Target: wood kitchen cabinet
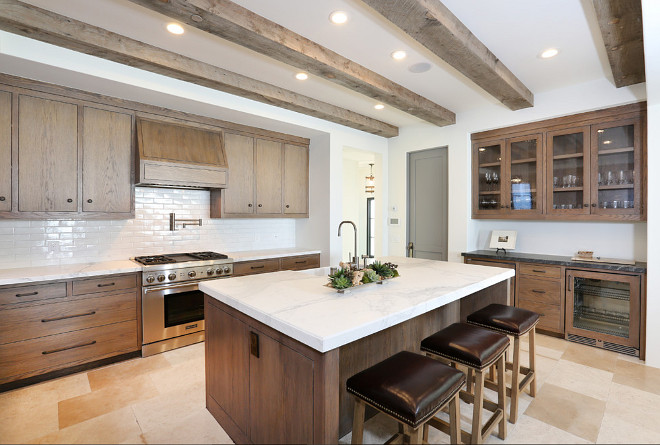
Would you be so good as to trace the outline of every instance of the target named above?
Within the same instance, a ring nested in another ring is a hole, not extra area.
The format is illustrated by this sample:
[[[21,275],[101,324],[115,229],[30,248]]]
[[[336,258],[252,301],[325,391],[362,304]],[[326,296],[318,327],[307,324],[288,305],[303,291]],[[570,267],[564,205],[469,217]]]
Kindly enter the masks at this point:
[[[285,257],[245,261],[238,261],[234,263],[233,276],[253,275],[263,273],[276,272],[282,270],[302,270],[320,267],[320,254],[311,254],[307,255],[301,255]]]
[[[0,212],[6,212],[11,210],[12,198],[12,155],[11,151],[12,115],[12,94],[8,92],[0,91]]]
[[[308,215],[309,165],[309,151],[308,147],[289,144],[284,144],[284,173],[283,180],[284,196],[283,201],[284,207],[283,212],[287,215]]]
[[[644,160],[646,155],[646,102],[473,134],[472,218],[576,220],[644,220],[646,216],[646,200]]]
[[[255,197],[254,192],[255,188],[254,167],[254,138],[249,136],[230,133],[225,133],[225,149],[228,160],[228,164],[231,166],[230,175],[230,186],[224,193],[224,202],[223,209],[226,214],[237,215],[253,215],[255,207],[254,202]]]
[[[255,143],[255,171],[256,193],[256,214],[265,215],[282,213],[282,143],[256,138]]]

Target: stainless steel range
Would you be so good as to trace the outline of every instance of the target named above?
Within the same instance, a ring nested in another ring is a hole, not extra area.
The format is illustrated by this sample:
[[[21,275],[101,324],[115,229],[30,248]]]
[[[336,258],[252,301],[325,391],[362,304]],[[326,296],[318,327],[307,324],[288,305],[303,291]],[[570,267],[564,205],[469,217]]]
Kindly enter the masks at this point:
[[[225,255],[212,252],[197,252],[152,256],[146,256],[131,258],[142,265],[142,325],[143,335],[142,356],[148,356],[204,340],[204,295],[198,288],[198,282],[207,280],[230,277],[233,272],[233,260]]]

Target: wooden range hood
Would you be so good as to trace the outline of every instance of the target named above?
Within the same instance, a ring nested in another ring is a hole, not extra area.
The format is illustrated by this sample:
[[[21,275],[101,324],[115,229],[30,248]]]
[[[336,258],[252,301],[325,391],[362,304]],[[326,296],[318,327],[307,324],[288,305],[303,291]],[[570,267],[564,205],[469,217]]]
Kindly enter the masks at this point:
[[[226,188],[228,183],[228,165],[224,145],[223,134],[221,129],[190,122],[151,116],[136,116],[137,129],[138,157],[136,177],[136,185],[187,188],[207,188],[211,189]]]

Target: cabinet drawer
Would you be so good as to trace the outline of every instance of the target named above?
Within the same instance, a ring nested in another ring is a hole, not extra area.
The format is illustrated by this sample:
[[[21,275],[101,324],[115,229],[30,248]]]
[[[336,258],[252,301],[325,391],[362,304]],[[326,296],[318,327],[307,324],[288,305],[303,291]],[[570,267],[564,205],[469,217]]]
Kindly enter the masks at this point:
[[[320,267],[320,257],[317,253],[312,255],[307,255],[281,258],[281,270],[300,270],[305,269],[316,268]]]
[[[544,280],[535,278],[531,278],[527,276],[521,276],[519,279],[519,300],[533,301],[560,306],[561,304],[561,284],[560,280]]]
[[[551,305],[543,303],[521,300],[519,302],[519,307],[539,313],[541,316],[537,328],[544,329],[559,333],[563,333],[563,319],[560,306]]]
[[[0,350],[0,383],[15,380],[35,374],[75,365],[123,353],[137,350],[137,324],[135,320],[87,329],[1,345]]]
[[[253,261],[240,262],[234,263],[234,276],[255,274],[279,271],[280,269],[280,261],[279,257],[274,259],[270,259]]]
[[[136,296],[135,291],[108,296],[102,296],[81,300],[60,302],[0,311],[0,343],[7,343],[14,342],[109,324],[136,319]]]
[[[62,298],[67,296],[66,282],[58,283],[39,285],[32,285],[22,286],[0,289],[0,304],[2,305],[6,304],[21,303],[45,300],[57,298]]]
[[[552,266],[536,264],[520,263],[520,275],[529,275],[541,277],[554,278],[560,278],[561,274],[561,266]]]
[[[78,295],[126,289],[135,288],[137,285],[137,280],[136,275],[126,275],[122,276],[114,276],[98,278],[79,280],[73,282],[73,295]]]

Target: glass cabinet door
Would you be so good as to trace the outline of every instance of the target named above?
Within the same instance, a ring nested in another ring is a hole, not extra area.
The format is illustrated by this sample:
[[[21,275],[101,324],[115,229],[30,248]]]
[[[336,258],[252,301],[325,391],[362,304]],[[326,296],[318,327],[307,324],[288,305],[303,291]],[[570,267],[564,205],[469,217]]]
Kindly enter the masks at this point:
[[[592,127],[592,213],[607,215],[636,215],[640,213],[641,193],[640,169],[641,165],[640,155],[641,151],[640,121],[634,119],[610,124]]]
[[[557,215],[586,214],[590,213],[590,159],[589,155],[590,145],[590,127],[586,126],[550,132],[547,135],[547,187],[548,193],[547,210],[548,214]]]
[[[474,158],[473,190],[476,190],[476,200],[473,204],[474,211],[481,214],[500,213],[505,210],[504,204],[503,193],[504,188],[503,183],[505,179],[504,164],[504,145],[503,141],[491,141],[484,143],[478,143],[474,145]]]
[[[542,206],[537,194],[542,192],[542,144],[541,134],[536,135],[507,139],[507,150],[506,155],[507,167],[507,192],[505,196],[505,209],[511,209],[511,214],[534,214],[541,213]]]

